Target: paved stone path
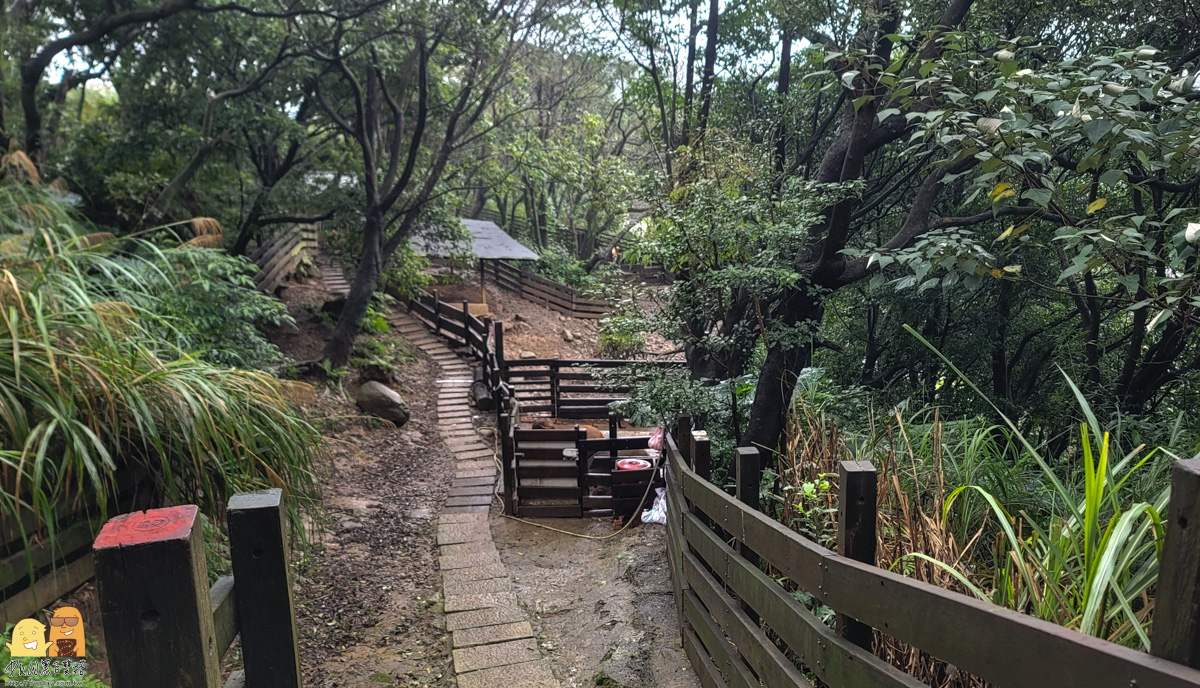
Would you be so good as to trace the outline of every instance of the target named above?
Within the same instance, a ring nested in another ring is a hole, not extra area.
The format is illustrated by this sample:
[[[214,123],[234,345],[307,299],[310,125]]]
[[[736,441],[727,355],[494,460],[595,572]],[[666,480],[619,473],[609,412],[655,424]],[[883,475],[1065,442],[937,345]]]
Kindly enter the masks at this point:
[[[561,688],[538,647],[529,620],[517,604],[508,575],[496,549],[487,519],[498,475],[492,447],[479,436],[472,423],[467,394],[472,381],[471,368],[411,315],[397,313],[388,318],[393,329],[440,364],[443,378],[436,381],[439,389],[437,408],[441,435],[456,457],[456,474],[438,522],[439,565],[442,572],[447,630],[452,631],[453,661],[459,688]]]

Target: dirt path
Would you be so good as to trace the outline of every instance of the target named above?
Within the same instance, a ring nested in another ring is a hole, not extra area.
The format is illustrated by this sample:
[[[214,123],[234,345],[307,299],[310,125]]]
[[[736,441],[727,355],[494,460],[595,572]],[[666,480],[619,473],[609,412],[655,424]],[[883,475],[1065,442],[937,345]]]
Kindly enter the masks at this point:
[[[444,631],[440,579],[437,568],[436,517],[450,487],[453,465],[451,455],[438,436],[436,417],[436,389],[428,382],[439,377],[440,367],[423,355],[401,369],[399,390],[409,405],[413,418],[399,430],[360,413],[350,397],[355,381],[348,375],[343,390],[320,386],[313,414],[326,437],[330,457],[321,477],[329,519],[326,529],[296,570],[296,601],[305,687],[309,688],[413,686],[455,687],[448,634]],[[300,328],[283,330],[274,339],[295,359],[313,358],[324,341],[326,327],[308,312],[331,296],[320,284],[295,285],[284,296]]]
[[[492,532],[519,601],[533,618],[534,627],[564,687],[596,687],[599,673],[627,686],[641,688],[698,688],[698,682],[680,646],[678,625],[666,562],[664,531],[660,525],[637,525],[615,537],[601,541],[576,538],[500,517],[493,509]],[[611,535],[613,527],[608,519],[545,519],[537,521],[559,529],[596,536]]]
[[[323,430],[330,439],[330,463],[322,481],[331,518],[323,535],[297,569],[296,599],[306,686],[324,688],[423,686],[471,688],[522,686],[596,686],[598,676],[606,676],[630,688],[694,688],[698,685],[681,651],[660,526],[637,526],[606,541],[581,540],[496,517],[464,479],[487,458],[462,444],[476,438],[468,420],[457,410],[457,393],[433,383],[445,377],[446,354],[435,350],[433,359],[413,346],[418,358],[401,371],[401,391],[412,409],[412,420],[399,430],[359,414],[348,394],[328,388],[319,391],[317,404]],[[280,336],[280,345],[295,358],[312,357],[324,340],[325,326],[309,314],[329,293],[312,285],[300,285],[290,303],[301,329]],[[549,525],[595,535],[612,533],[609,521],[554,520]],[[410,326],[396,322],[392,336],[424,341]],[[523,654],[520,661],[493,658],[482,646]],[[492,560],[504,576],[484,575],[489,566],[462,557]],[[470,419],[485,427],[495,422],[487,415]],[[448,430],[445,424],[465,422],[463,430]],[[520,665],[538,671],[518,677]],[[500,638],[506,633],[518,633],[520,641]],[[502,609],[495,622],[483,619]],[[497,660],[495,669],[479,668]]]

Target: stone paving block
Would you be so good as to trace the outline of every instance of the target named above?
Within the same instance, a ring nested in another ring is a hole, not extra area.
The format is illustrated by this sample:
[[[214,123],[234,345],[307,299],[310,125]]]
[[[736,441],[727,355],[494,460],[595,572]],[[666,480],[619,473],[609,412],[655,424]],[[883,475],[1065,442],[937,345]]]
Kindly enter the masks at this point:
[[[450,524],[481,523],[486,524],[488,519],[486,513],[470,512],[452,513],[448,514],[444,512],[439,515],[439,526],[452,525]]]
[[[465,459],[467,460],[457,460],[456,467],[456,471],[470,471],[489,470],[494,472],[496,469],[494,460]]]
[[[507,580],[507,573],[502,564],[489,564],[491,565],[470,569],[445,570],[441,572],[444,585],[451,585],[469,581],[478,581],[496,578]]]
[[[498,554],[493,551],[488,553],[456,555],[439,556],[439,568],[442,570],[449,570],[496,564],[501,563]]]
[[[457,678],[459,688],[560,688],[560,684],[554,676],[548,661],[543,659],[520,664],[498,667],[460,674]]]
[[[493,540],[462,543],[451,544],[441,546],[439,552],[440,556],[456,556],[488,553],[493,554],[497,553]]]
[[[507,606],[516,604],[515,596],[510,592],[500,592],[498,593],[485,593],[469,595],[459,595],[445,597],[444,606],[444,612],[456,612]]]
[[[501,578],[490,578],[481,580],[443,581],[444,597],[455,595],[477,595],[489,593],[502,593],[511,592],[511,583],[507,577]]]
[[[518,622],[526,619],[524,612],[515,606],[506,606],[492,608],[450,613],[446,615],[446,630],[450,631]]]
[[[531,638],[534,633],[530,622],[518,622],[509,624],[459,630],[452,633],[452,644],[454,648],[459,648]]]
[[[496,481],[494,475],[482,478],[472,478],[456,479],[452,481],[451,488],[478,486],[487,486],[491,487],[495,485]]]
[[[495,458],[495,453],[490,449],[484,448],[482,449],[476,449],[460,452],[454,452],[457,459],[461,461],[466,460],[485,460]]]
[[[449,525],[438,528],[437,539],[437,545],[443,545],[458,544],[470,542],[480,542],[490,540],[492,536],[489,529],[485,528],[455,529],[448,529]]]
[[[487,515],[490,510],[490,505],[488,506],[455,506],[443,507],[441,514],[474,514]]]
[[[473,437],[469,435],[453,438],[444,438],[448,447],[452,452],[467,451],[481,451],[486,450],[490,451],[477,435]]]
[[[494,466],[486,470],[475,469],[471,470],[458,470],[455,475],[456,480],[457,479],[480,478],[485,477],[495,478],[496,470]]]
[[[446,507],[489,506],[492,500],[492,495],[490,494],[465,496],[457,497],[448,497],[445,503]]]
[[[452,487],[448,494],[448,497],[461,497],[483,495],[492,496],[494,488],[490,485],[481,485],[483,486],[460,487]]]
[[[529,638],[499,643],[458,649],[453,651],[454,665],[457,672],[461,673],[530,662],[541,658],[536,642],[533,638]]]

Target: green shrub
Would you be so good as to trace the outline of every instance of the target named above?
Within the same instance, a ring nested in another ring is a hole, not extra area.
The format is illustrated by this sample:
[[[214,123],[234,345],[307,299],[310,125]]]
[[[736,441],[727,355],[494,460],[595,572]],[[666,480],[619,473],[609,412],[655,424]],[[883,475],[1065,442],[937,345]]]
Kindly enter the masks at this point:
[[[233,492],[286,486],[294,523],[300,524],[299,510],[314,506],[317,489],[312,468],[320,446],[320,435],[289,402],[299,383],[283,383],[264,373],[218,366],[186,352],[161,326],[179,315],[155,310],[177,298],[153,273],[169,274],[180,261],[171,253],[135,243],[134,257],[117,255],[111,234],[88,233],[52,196],[11,180],[0,184],[0,212],[7,235],[0,239],[0,307],[6,320],[0,339],[0,518],[7,520],[26,508],[40,518],[39,526],[50,522],[56,505],[96,501],[103,517],[115,487],[115,473],[125,466],[141,466],[148,475],[157,504],[198,503],[207,513],[218,515]]]

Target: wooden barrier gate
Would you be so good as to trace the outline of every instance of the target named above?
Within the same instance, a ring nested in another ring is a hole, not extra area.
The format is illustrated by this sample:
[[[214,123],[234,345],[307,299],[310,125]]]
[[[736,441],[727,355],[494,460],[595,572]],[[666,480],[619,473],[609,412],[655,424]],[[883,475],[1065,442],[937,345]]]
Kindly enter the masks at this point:
[[[874,567],[875,472],[868,462],[842,462],[838,553],[827,550],[759,512],[761,469],[756,449],[738,449],[736,498],[709,482],[711,467],[708,439],[685,417],[664,444],[668,506],[668,558],[685,651],[705,688],[734,687],[806,688],[813,685],[798,663],[831,688],[917,688],[926,685],[875,656],[870,649],[875,629],[1002,688],[1195,688],[1200,685],[1200,671],[1180,663],[1197,664],[1200,633],[1194,604],[1200,583],[1197,539],[1187,525],[1200,521],[1200,458],[1177,463],[1161,571],[1152,646],[1157,657]],[[763,570],[762,561],[839,614],[838,630],[831,629]],[[772,631],[778,643],[764,633],[764,625]]]

